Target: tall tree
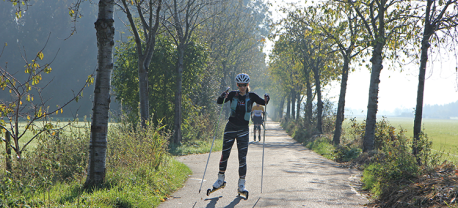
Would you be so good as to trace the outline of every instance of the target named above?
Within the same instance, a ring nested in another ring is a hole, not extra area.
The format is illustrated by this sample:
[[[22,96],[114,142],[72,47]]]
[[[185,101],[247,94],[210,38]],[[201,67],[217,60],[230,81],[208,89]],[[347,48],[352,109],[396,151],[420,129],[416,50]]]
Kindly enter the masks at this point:
[[[288,33],[292,34],[293,47],[297,57],[301,62],[304,68],[303,74],[306,81],[307,91],[306,114],[306,120],[310,125],[312,117],[312,90],[310,78],[312,71],[315,85],[315,93],[317,100],[317,118],[316,127],[317,133],[322,133],[322,114],[323,106],[321,88],[328,83],[330,79],[335,79],[336,73],[334,70],[335,60],[336,62],[335,55],[331,49],[331,45],[319,28],[317,23],[322,15],[316,7],[310,7],[302,9],[297,9],[294,11],[289,12],[287,17],[284,21],[285,28]]]
[[[290,48],[289,53],[293,61],[297,61],[301,67],[302,85],[305,85],[306,95],[305,117],[305,121],[308,125],[312,123],[313,111],[313,95],[311,77],[311,66],[306,61],[306,59],[310,58],[307,49],[308,40],[306,40],[308,36],[307,33],[310,33],[310,27],[302,20],[306,14],[302,9],[297,9],[293,11],[290,11],[286,8],[282,8],[282,11],[287,14],[287,17],[279,21],[276,25],[282,25],[283,27],[279,29],[276,33],[284,33],[286,34],[285,38],[287,39],[286,43],[288,44],[285,46]]]
[[[345,100],[347,87],[348,75],[350,71],[349,67],[352,59],[366,49],[368,47],[362,47],[362,39],[358,37],[362,29],[355,12],[351,8],[348,4],[344,4],[338,0],[328,2],[321,7],[322,11],[325,15],[319,22],[318,27],[327,38],[332,41],[336,49],[341,55],[343,60],[343,64],[341,76],[340,90],[335,125],[335,129],[333,139],[333,143],[337,145],[340,144],[340,140],[342,129],[342,124],[344,120]]]
[[[146,122],[149,117],[149,112],[148,73],[156,42],[156,36],[159,25],[160,19],[159,17],[162,4],[162,0],[132,1],[121,0],[122,5],[117,4],[126,14],[135,40],[138,57],[138,69],[139,89],[140,111],[141,123],[142,127],[146,127]],[[137,12],[136,14],[140,20],[139,27],[135,22],[130,7],[131,4]],[[142,29],[142,34],[139,33],[139,29],[140,25]]]
[[[275,110],[279,112],[279,117],[282,118],[283,116],[283,109],[285,101],[287,102],[285,118],[288,119],[291,117],[291,93],[293,86],[297,83],[303,83],[297,80],[298,76],[291,76],[294,74],[298,75],[301,69],[302,69],[302,65],[291,56],[294,54],[292,47],[290,47],[288,38],[286,33],[279,35],[279,39],[275,42],[274,47],[270,55],[269,70],[269,74],[273,82],[270,84],[275,86],[275,88],[273,87],[279,96],[277,97],[282,97],[285,99],[281,99],[280,103],[277,103],[277,109]]]
[[[111,99],[109,94],[111,85],[111,74],[113,67],[113,55],[114,35],[115,31],[113,15],[114,11],[114,0],[100,0],[98,5],[99,7],[98,19],[95,23],[98,51],[98,58],[97,71],[95,81],[92,122],[91,127],[91,136],[89,148],[89,159],[87,175],[85,186],[91,186],[103,183],[106,172],[106,164],[107,136],[109,112],[109,106]]]
[[[180,144],[182,139],[182,132],[181,128],[182,124],[182,94],[183,72],[186,67],[184,61],[184,57],[188,46],[192,41],[194,31],[209,17],[205,15],[213,15],[204,13],[206,7],[212,3],[212,1],[202,0],[173,0],[165,3],[166,14],[168,15],[165,19],[166,30],[173,38],[177,48],[178,57],[176,64],[176,79],[175,105],[174,128],[173,143]]]
[[[417,93],[417,98],[415,111],[414,128],[414,139],[412,151],[414,155],[418,154],[419,150],[417,145],[421,135],[421,128],[423,109],[423,100],[425,84],[425,75],[428,58],[428,50],[431,46],[430,42],[432,37],[436,35],[436,32],[443,30],[449,30],[458,27],[458,9],[457,0],[438,1],[436,0],[426,0],[426,6],[423,20],[424,24],[421,42],[421,51],[419,73],[419,79]],[[451,33],[447,32],[441,37],[435,38],[438,40],[443,39],[446,35]],[[420,160],[417,156],[417,160],[420,164]]]
[[[412,13],[416,12],[412,1],[398,0],[370,0],[356,1],[348,0],[346,1],[356,13],[363,23],[363,27],[365,32],[361,34],[372,49],[370,62],[372,63],[371,70],[370,84],[367,109],[366,125],[363,143],[363,152],[374,150],[376,117],[378,106],[378,96],[381,70],[383,69],[383,57],[389,57],[393,59],[397,58],[395,52],[404,46],[410,37],[402,35],[408,33],[411,28],[415,26],[415,22],[410,22]],[[386,47],[390,49],[385,51]]]
[[[202,28],[199,32],[202,33],[211,50],[210,54],[212,59],[211,66],[216,69],[215,77],[217,77],[219,84],[219,92],[229,86],[236,88],[234,80],[235,74],[242,72],[250,74],[256,74],[256,76],[251,76],[252,80],[250,87],[260,86],[263,70],[266,68],[264,60],[264,55],[260,49],[263,47],[265,37],[268,35],[268,9],[265,3],[259,0],[245,1],[230,0],[228,1],[221,1],[210,7],[211,13],[216,14],[209,19],[210,20],[205,22]],[[226,116],[230,111],[229,105],[225,107]]]

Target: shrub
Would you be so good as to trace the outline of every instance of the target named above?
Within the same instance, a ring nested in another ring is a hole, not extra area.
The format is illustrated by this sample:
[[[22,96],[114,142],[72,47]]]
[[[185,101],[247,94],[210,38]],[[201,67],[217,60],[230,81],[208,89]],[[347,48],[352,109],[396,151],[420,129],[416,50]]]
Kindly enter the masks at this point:
[[[169,132],[163,130],[163,126],[156,126],[149,121],[146,128],[141,128],[138,122],[134,126],[125,120],[117,124],[111,124],[108,131],[108,144],[106,160],[107,171],[105,182],[100,188],[86,189],[82,188],[82,182],[87,165],[90,130],[89,123],[71,125],[63,130],[47,132],[38,137],[38,144],[36,148],[25,152],[20,160],[14,160],[13,172],[0,171],[0,207],[13,207],[24,206],[41,207],[46,206],[55,207],[63,205],[73,206],[77,203],[98,207],[129,206],[156,206],[164,197],[183,183],[190,170],[172,159],[167,151]],[[147,195],[138,195],[139,191]]]
[[[334,153],[335,149],[333,145],[332,146],[331,141],[329,138],[325,137],[318,137],[314,138],[308,142],[307,141],[306,147],[329,159],[334,159]]]
[[[379,195],[383,197],[384,194],[390,193],[390,189],[396,188],[399,185],[419,176],[421,174],[421,170],[417,163],[415,158],[411,153],[411,140],[404,135],[404,131],[401,129],[398,133],[394,132],[395,128],[391,126],[386,122],[382,122],[378,127],[377,132],[378,148],[378,152],[374,157],[371,164],[364,168],[363,176],[364,188],[373,192],[377,196]]]
[[[28,198],[36,192],[46,189],[58,181],[67,182],[74,180],[82,176],[87,166],[87,160],[89,137],[89,126],[85,123],[81,124],[77,122],[73,122],[67,128],[54,131],[45,132],[41,134],[36,138],[38,142],[36,149],[30,149],[23,153],[23,157],[17,160],[14,160],[12,172],[0,171],[0,176],[3,180],[0,183],[0,189],[2,194],[0,194],[0,208],[2,205],[13,206],[17,206],[20,204],[27,204]]]
[[[361,154],[362,150],[362,149],[357,147],[353,147],[349,144],[345,145],[341,145],[337,146],[334,152],[334,157],[333,159],[338,162],[347,162],[356,159]]]
[[[170,133],[162,130],[165,127],[160,125],[156,126],[149,120],[145,128],[141,128],[141,123],[137,121],[137,125],[134,129],[126,122],[122,122],[116,125],[111,125],[108,134],[108,138],[110,138],[107,149],[107,168],[134,168],[141,164],[148,164],[154,168],[158,168],[168,155],[167,149]]]

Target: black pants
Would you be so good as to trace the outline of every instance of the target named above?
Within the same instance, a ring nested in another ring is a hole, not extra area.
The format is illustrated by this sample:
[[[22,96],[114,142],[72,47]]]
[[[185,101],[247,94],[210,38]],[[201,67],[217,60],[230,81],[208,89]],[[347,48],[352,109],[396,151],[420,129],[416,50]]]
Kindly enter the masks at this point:
[[[234,143],[235,139],[237,139],[237,144],[239,164],[239,177],[245,178],[247,170],[246,159],[247,152],[248,148],[249,138],[249,126],[239,126],[235,125],[230,122],[228,122],[225,127],[223,143],[223,148],[222,155],[220,160],[219,167],[220,172],[225,172],[227,167],[227,162],[231,152],[232,147]]]

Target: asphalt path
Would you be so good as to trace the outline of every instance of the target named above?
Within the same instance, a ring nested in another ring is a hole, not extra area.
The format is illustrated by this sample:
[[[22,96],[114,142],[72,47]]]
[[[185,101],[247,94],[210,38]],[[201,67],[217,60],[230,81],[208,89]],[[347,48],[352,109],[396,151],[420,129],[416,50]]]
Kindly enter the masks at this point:
[[[208,154],[191,155],[176,158],[177,160],[189,166],[193,173],[185,183],[184,187],[172,194],[170,198],[160,204],[159,208],[196,207],[279,207],[363,207],[369,202],[365,195],[358,194],[360,171],[341,167],[337,163],[327,159],[306,148],[288,136],[278,123],[267,120],[264,149],[264,167],[262,167],[263,142],[253,142],[252,127],[250,127],[250,141],[247,158],[247,167],[246,186],[249,192],[248,200],[237,196],[238,170],[238,160],[236,143],[233,147],[226,172],[226,187],[207,196],[206,192],[217,179],[218,167],[221,152],[212,152],[201,191],[199,191],[206,163],[208,158]],[[262,179],[262,194],[261,191],[261,177]]]

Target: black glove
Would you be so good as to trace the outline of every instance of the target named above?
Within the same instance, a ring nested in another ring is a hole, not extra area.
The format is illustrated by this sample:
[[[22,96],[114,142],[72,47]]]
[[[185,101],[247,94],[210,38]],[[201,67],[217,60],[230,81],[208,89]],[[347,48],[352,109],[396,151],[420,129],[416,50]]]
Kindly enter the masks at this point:
[[[225,90],[220,96],[220,98],[225,98],[227,93]]]
[[[268,103],[270,100],[270,96],[266,93],[264,96],[265,104],[269,104]]]

